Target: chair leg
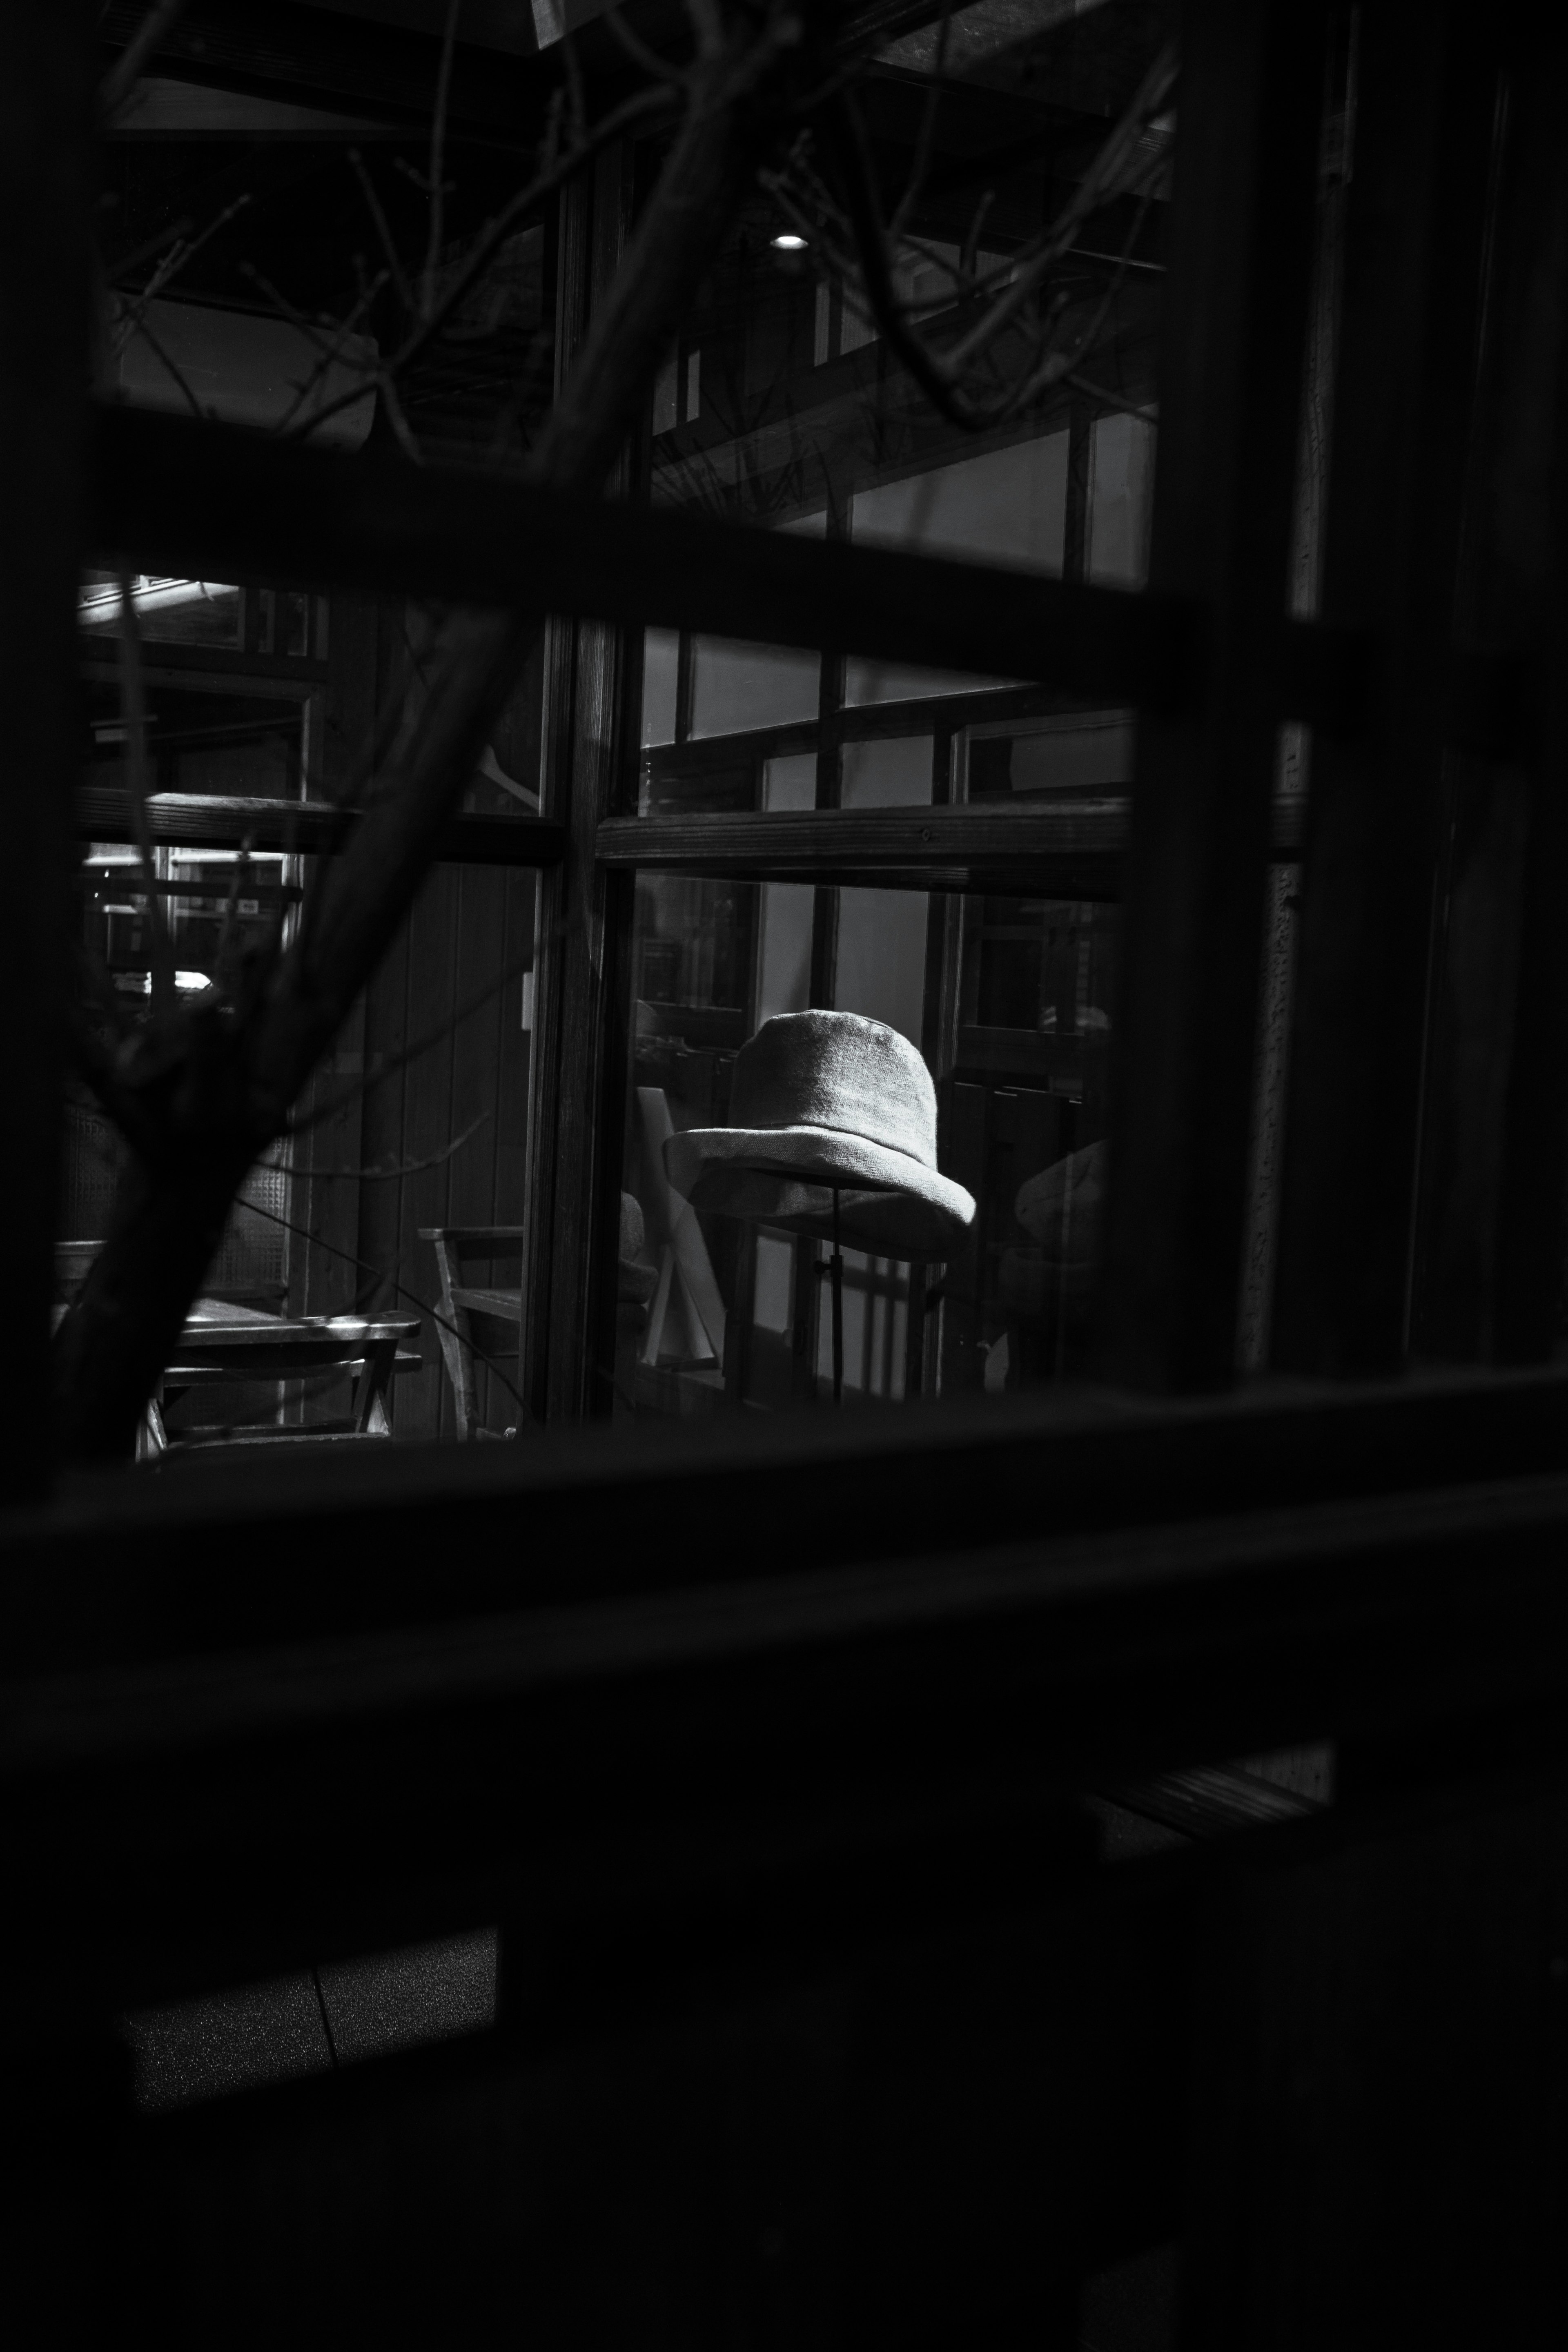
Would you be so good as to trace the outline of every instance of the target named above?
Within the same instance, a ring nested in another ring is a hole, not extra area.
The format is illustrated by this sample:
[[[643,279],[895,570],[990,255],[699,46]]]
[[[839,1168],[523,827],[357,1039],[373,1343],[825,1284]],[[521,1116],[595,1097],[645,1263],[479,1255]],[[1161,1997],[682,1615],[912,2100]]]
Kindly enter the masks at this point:
[[[385,1402],[395,1353],[395,1342],[384,1342],[368,1350],[355,1387],[353,1408],[353,1425],[358,1433],[390,1437],[391,1426]]]
[[[434,1242],[440,1282],[440,1319],[437,1326],[441,1349],[453,1392],[457,1439],[466,1443],[473,1434],[478,1420],[471,1351],[471,1328],[468,1313],[456,1306],[453,1297],[454,1264],[452,1247],[444,1235]]]

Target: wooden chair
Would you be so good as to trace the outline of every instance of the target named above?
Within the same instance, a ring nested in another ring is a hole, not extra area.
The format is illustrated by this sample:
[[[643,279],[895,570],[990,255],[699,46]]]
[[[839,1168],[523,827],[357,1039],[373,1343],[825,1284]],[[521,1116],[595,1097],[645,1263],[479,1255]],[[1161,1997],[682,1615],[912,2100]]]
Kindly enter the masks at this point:
[[[460,1443],[485,1434],[479,1419],[472,1351],[515,1361],[520,1348],[521,1316],[521,1255],[524,1232],[522,1225],[421,1227],[418,1235],[435,1247],[440,1289],[438,1338],[453,1391],[457,1435]],[[469,1284],[462,1279],[466,1260],[518,1258],[519,1280],[515,1286]]]

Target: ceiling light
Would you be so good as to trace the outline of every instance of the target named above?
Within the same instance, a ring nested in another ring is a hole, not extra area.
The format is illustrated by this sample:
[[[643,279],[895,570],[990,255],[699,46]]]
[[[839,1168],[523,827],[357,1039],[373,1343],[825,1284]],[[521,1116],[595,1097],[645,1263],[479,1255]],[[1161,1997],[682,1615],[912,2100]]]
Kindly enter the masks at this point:
[[[771,241],[773,247],[776,250],[792,253],[806,249],[807,240],[802,236],[794,232],[785,231],[775,235]]]

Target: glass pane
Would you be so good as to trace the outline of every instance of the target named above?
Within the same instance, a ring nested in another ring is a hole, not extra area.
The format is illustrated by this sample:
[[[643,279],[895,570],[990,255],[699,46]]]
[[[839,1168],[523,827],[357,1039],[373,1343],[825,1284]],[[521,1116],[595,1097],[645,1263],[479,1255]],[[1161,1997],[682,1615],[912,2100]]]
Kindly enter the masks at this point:
[[[774,1411],[827,1402],[833,1391],[832,1244],[827,1178],[811,1202],[780,1192],[769,1129],[753,1125],[755,1045],[763,1024],[826,1002],[861,1039],[872,1024],[894,1033],[931,1084],[929,1173],[971,1196],[973,1216],[919,1256],[855,1244],[868,1198],[841,1190],[840,1384],[845,1400],[1028,1389],[1084,1370],[1089,1299],[1100,1240],[1118,916],[1115,908],[1034,898],[950,897],[913,890],[770,882],[747,886],[661,874],[638,877],[634,958],[637,995],[623,1193],[644,1246],[618,1274],[617,1410],[639,1417],[750,1406]],[[828,1063],[811,1062],[798,1123],[869,1135],[879,1118],[875,1094],[839,1114],[826,1107]],[[773,1189],[709,1181],[724,1152]],[[879,1196],[872,1216],[906,1216],[896,1192]]]
[[[242,644],[242,593],[237,585],[186,579],[139,576],[131,584],[139,633],[145,641],[237,648]],[[118,636],[121,621],[121,592],[117,579],[91,574],[79,602],[79,623],[86,636]]]
[[[694,640],[691,736],[697,738],[816,719],[818,704],[819,657],[768,647],[700,637]]]
[[[924,804],[931,802],[933,738],[928,736],[875,739],[847,743],[843,751],[841,775],[841,804],[847,808]]]
[[[306,698],[251,690],[241,677],[226,681],[169,666],[143,681],[143,749],[145,782],[149,792],[287,800],[300,796],[308,712]],[[83,686],[90,738],[84,782],[124,793],[128,723],[113,660],[90,669]]]
[[[1051,718],[980,723],[963,730],[954,746],[956,797],[971,800],[1016,800],[1018,795],[1085,794],[1125,793],[1131,786],[1135,740],[1135,715],[1128,710],[1115,710]]]
[[[1092,427],[1088,563],[1089,578],[1100,584],[1140,588],[1145,581],[1153,450],[1153,429],[1146,420],[1125,414],[1099,417]]]

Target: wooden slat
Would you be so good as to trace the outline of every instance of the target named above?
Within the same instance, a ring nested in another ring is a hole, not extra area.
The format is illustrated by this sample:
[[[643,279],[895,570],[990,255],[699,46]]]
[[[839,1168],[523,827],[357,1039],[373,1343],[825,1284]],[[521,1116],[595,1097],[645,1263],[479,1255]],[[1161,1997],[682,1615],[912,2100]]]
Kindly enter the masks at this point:
[[[252,848],[315,853],[331,851],[353,828],[355,819],[324,802],[286,803],[279,800],[198,794],[156,793],[149,797],[148,814],[153,840],[162,844],[232,848],[247,842]],[[542,866],[560,862],[566,839],[561,825],[532,817],[503,818],[459,814],[448,820],[437,840],[438,861],[481,865]],[[78,786],[73,802],[74,832],[79,839],[127,843],[134,838],[124,794],[111,786]]]
[[[1394,0],[1364,14],[1358,52],[1352,158],[1346,215],[1343,307],[1324,553],[1322,612],[1329,622],[1384,636],[1387,666],[1372,730],[1359,737],[1313,740],[1288,1104],[1274,1338],[1275,1361],[1296,1370],[1349,1372],[1396,1366],[1405,1346],[1442,756],[1468,428],[1475,373],[1500,19],[1415,0]]]
[[[973,804],[861,811],[826,810],[606,818],[595,829],[595,855],[605,865],[777,878],[865,879],[915,887],[1028,885],[1064,898],[1117,898],[1130,833],[1130,803],[1124,797],[1062,797],[1047,805],[1000,807]],[[1286,860],[1300,855],[1300,803],[1279,800],[1274,808],[1270,855]]]
[[[1171,1389],[1228,1380],[1234,1363],[1264,884],[1280,709],[1267,675],[1284,621],[1326,53],[1324,8],[1287,0],[1190,0],[1182,17],[1183,89],[1160,371],[1161,411],[1149,593],[1199,600],[1207,615],[1205,688],[1184,713],[1145,713],[1139,730],[1113,1084],[1110,1192],[1100,1305],[1104,1364],[1120,1381]]]

